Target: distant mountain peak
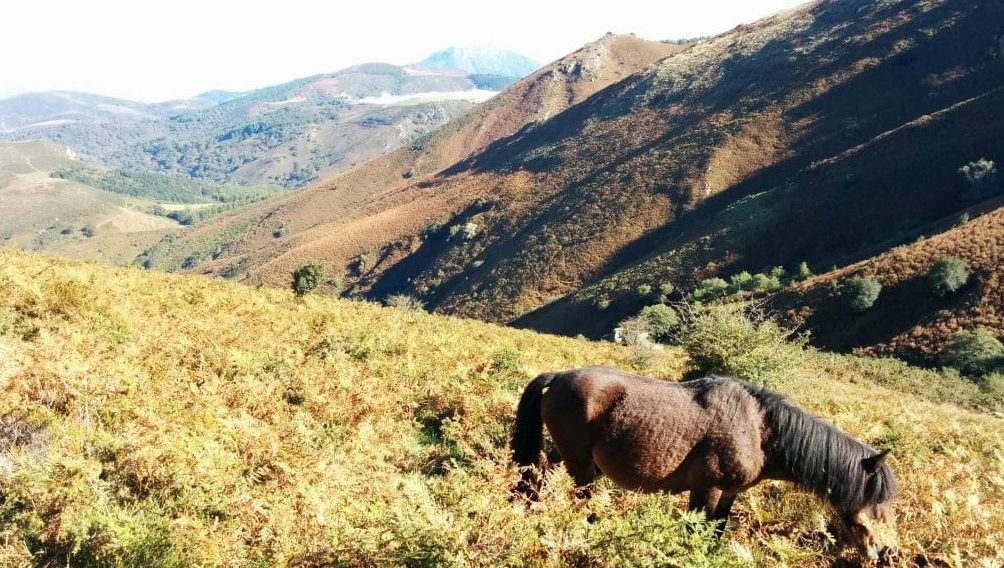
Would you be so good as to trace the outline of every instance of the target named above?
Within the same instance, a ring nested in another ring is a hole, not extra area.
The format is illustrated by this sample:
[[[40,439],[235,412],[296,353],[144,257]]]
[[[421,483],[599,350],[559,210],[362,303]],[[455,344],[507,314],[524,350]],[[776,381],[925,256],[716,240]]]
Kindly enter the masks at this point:
[[[471,74],[488,75],[497,75],[513,77],[522,77],[531,73],[541,66],[538,62],[521,54],[508,50],[485,45],[473,46],[452,46],[436,52],[416,64],[418,66],[430,69],[455,69],[464,71]]]

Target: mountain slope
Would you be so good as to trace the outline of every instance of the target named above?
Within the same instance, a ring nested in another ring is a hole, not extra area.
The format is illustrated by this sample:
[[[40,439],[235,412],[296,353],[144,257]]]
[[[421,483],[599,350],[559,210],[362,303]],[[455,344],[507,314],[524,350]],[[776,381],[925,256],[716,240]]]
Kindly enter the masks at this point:
[[[454,230],[427,231],[371,248],[367,264],[350,264],[351,291],[379,298],[402,291],[419,297],[435,310],[565,333],[599,335],[644,305],[637,288],[669,282],[686,291],[702,278],[779,265],[793,268],[802,260],[817,268],[846,264],[878,254],[967,207],[959,166],[982,157],[1002,161],[1004,46],[994,23],[1004,18],[1004,5],[976,1],[939,3],[819,1],[699,43],[609,87],[549,119],[502,138],[446,170],[425,185],[427,200],[482,203],[441,221]],[[322,245],[298,256],[300,262],[360,239],[357,234],[396,215],[398,194],[387,193],[387,205],[369,217],[330,230]],[[270,277],[274,282],[295,263],[279,259]]]
[[[510,464],[507,441],[519,392],[535,373],[589,364],[608,364],[674,380],[683,358],[672,348],[647,355],[606,342],[585,342],[359,302],[337,301],[215,281],[74,262],[0,249],[0,491],[4,523],[0,524],[0,565],[55,565],[228,566],[234,563],[301,566],[342,565],[541,566],[645,564],[670,550],[685,565],[840,567],[857,564],[852,552],[835,543],[825,524],[833,513],[813,497],[782,483],[766,483],[740,495],[721,547],[710,538],[708,526],[683,513],[685,498],[618,490],[607,480],[598,481],[589,502],[575,498],[563,468],[555,468],[537,506],[509,502],[509,490],[519,475]],[[901,489],[895,505],[902,562],[926,565],[993,565],[1004,543],[1003,420],[883,387],[875,379],[952,380],[934,373],[808,352],[785,389],[796,401],[864,441],[889,450]]]
[[[81,161],[68,149],[39,142],[0,143],[0,242],[3,246],[32,250],[45,250],[80,258],[102,259],[115,264],[130,263],[138,254],[178,228],[176,221],[145,213],[152,202],[103,191],[93,186],[51,177],[52,172],[65,168],[80,167]]]
[[[158,250],[162,268],[177,269],[185,258],[221,248],[216,261],[202,264],[195,270],[284,284],[291,270],[309,260],[322,260],[332,273],[340,273],[357,254],[378,249],[385,242],[420,231],[429,223],[445,219],[470,204],[478,195],[444,191],[438,173],[466,156],[533,123],[546,120],[622,78],[682,48],[643,40],[634,37],[609,35],[572,54],[546,66],[428,136],[385,157],[310,187],[294,196],[261,205],[245,213],[196,228]],[[277,241],[277,231],[288,235]]]
[[[875,257],[814,278],[774,299],[778,309],[787,309],[790,321],[812,332],[818,345],[845,351],[856,349],[875,355],[894,355],[913,360],[934,361],[955,331],[981,326],[1004,336],[1004,200],[999,199],[973,211],[991,209],[971,221],[910,244],[905,244]],[[932,292],[926,273],[937,260],[950,256],[961,258],[972,272],[965,287],[942,298]],[[883,286],[879,299],[872,308],[861,314],[854,314],[839,293],[843,281],[854,276],[875,277]]]

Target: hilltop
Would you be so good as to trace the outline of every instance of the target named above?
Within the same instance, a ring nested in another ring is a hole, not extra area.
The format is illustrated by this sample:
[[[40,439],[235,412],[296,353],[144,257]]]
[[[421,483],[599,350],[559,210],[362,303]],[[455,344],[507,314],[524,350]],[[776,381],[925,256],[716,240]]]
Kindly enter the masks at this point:
[[[537,70],[541,65],[536,61],[520,54],[512,51],[485,46],[454,46],[434,53],[419,62],[417,66],[430,69],[449,69],[460,70],[471,74],[510,77],[523,77]]]
[[[185,236],[166,250],[162,266],[172,268],[200,250],[222,248],[223,254],[193,270],[281,285],[298,265],[317,259],[346,281],[346,293],[379,299],[398,292],[414,296],[436,311],[573,335],[601,336],[653,299],[637,290],[670,287],[687,294],[703,280],[781,267],[791,272],[803,261],[817,274],[846,267],[947,228],[946,221],[969,209],[990,210],[1000,206],[990,194],[972,200],[959,167],[980,159],[1004,161],[1001,105],[1004,100],[1004,53],[999,30],[989,23],[1004,19],[1001,4],[970,1],[928,4],[818,1],[696,43],[675,54],[644,52],[643,42],[609,37],[528,77],[469,116],[478,122],[454,122],[419,144],[318,185],[294,198]],[[961,311],[952,327],[988,326],[998,335],[1004,332],[999,317],[971,316]],[[619,65],[618,44],[652,55],[651,65]],[[468,133],[494,128],[509,109],[528,109],[492,136],[471,138]],[[976,273],[977,286],[993,286],[999,268]],[[235,241],[213,236],[240,223]],[[842,328],[816,329],[820,341]],[[294,238],[269,239],[284,226]],[[549,93],[529,106],[520,102],[537,93]]]
[[[507,438],[519,390],[538,372],[601,363],[675,380],[686,362],[677,349],[650,352],[352,301],[326,299],[196,277],[161,274],[0,250],[0,565],[64,565],[223,566],[239,561],[257,565],[326,566],[334,565],[553,566],[639,563],[667,554],[688,565],[824,566],[849,565],[854,557],[834,542],[825,525],[830,513],[813,498],[783,483],[762,485],[740,497],[722,547],[710,545],[705,524],[682,512],[683,499],[622,491],[601,480],[589,502],[576,500],[562,468],[549,477],[543,502],[530,508],[507,500],[517,474],[508,461]],[[1002,419],[939,401],[938,388],[952,396],[966,386],[957,379],[899,365],[805,351],[784,390],[798,402],[866,442],[888,449],[902,489],[895,506],[903,561],[929,565],[993,564],[1004,544]]]
[[[308,187],[297,194],[261,204],[238,215],[206,223],[153,250],[154,267],[177,270],[188,257],[200,260],[195,272],[233,275],[247,282],[285,283],[291,270],[310,260],[322,260],[336,275],[365,253],[373,260],[381,246],[396,239],[411,236],[469,206],[480,194],[443,190],[442,172],[463,158],[485,150],[492,143],[543,122],[619,80],[682,48],[632,37],[608,35],[561,59],[549,64],[436,131],[388,155]],[[222,252],[211,259],[209,253],[218,249]]]

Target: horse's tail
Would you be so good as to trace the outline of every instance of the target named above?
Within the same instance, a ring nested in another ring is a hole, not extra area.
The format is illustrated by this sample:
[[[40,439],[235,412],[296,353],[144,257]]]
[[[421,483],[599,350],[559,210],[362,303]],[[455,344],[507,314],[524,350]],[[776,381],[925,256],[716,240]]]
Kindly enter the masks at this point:
[[[555,373],[545,373],[536,377],[524,390],[517,407],[516,420],[510,444],[513,454],[513,461],[523,469],[522,479],[515,489],[516,492],[532,499],[536,499],[537,493],[536,475],[531,466],[538,465],[543,444],[543,419],[541,413],[541,406],[543,391],[555,377]]]

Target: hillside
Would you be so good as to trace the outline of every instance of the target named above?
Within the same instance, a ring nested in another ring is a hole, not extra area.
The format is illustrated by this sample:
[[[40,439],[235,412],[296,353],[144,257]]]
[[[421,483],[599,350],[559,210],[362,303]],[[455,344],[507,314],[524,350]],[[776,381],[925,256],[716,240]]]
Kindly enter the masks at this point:
[[[677,351],[643,352],[603,343],[553,337],[461,319],[310,296],[298,301],[283,290],[254,289],[209,279],[104,267],[0,249],[0,565],[224,566],[239,562],[251,565],[328,566],[332,565],[545,566],[632,564],[671,554],[686,565],[775,566],[851,566],[853,554],[832,543],[825,527],[829,512],[814,499],[783,484],[764,484],[740,497],[723,546],[713,547],[700,521],[681,512],[684,501],[671,496],[641,496],[600,481],[590,502],[575,500],[562,469],[550,476],[543,502],[529,509],[507,500],[516,473],[508,463],[507,438],[519,390],[539,371],[605,363],[673,380],[684,363]],[[1002,419],[880,386],[910,380],[934,394],[937,380],[958,393],[950,376],[809,351],[786,389],[798,402],[873,445],[890,449],[901,488],[896,509],[902,561],[937,566],[994,565],[1004,544]]]
[[[291,188],[367,161],[416,138],[455,117],[520,77],[372,63],[241,93],[209,92],[192,99],[146,104],[81,93],[30,93],[0,101],[0,140],[46,140],[71,147],[76,152],[117,168],[158,170],[218,182],[249,184],[278,183]]]
[[[702,279],[781,266],[791,270],[804,260],[819,273],[865,260],[937,229],[969,207],[994,207],[969,200],[959,167],[980,158],[1003,161],[1004,46],[995,23],[1004,17],[1002,4],[971,1],[921,4],[905,1],[818,1],[698,43],[639,72],[628,73],[570,106],[539,113],[540,120],[506,134],[450,166],[435,161],[427,171],[405,160],[407,150],[318,187],[300,197],[317,212],[303,231],[303,206],[276,207],[248,222],[246,237],[224,245],[224,256],[195,270],[283,284],[294,267],[317,258],[333,273],[345,275],[348,292],[378,299],[397,292],[416,296],[436,311],[575,335],[598,337],[650,300],[636,290],[668,284],[688,292]],[[556,76],[589,75],[590,69],[571,62],[549,67]],[[268,244],[268,234],[287,222],[296,238]],[[517,85],[543,87],[546,70]],[[980,284],[999,277],[999,270],[978,275]],[[972,327],[978,321],[964,316],[953,325]]]
[[[115,264],[129,264],[137,255],[179,227],[175,221],[146,213],[153,202],[104,191],[90,185],[51,177],[52,173],[61,169],[80,167],[82,162],[67,148],[39,142],[0,143],[0,246],[32,250],[45,250],[79,258],[102,259]]]
[[[856,349],[875,355],[893,355],[919,361],[936,361],[941,349],[954,332],[979,326],[1004,334],[1004,207],[999,206],[974,219],[914,243],[900,246],[878,256],[814,278],[781,295],[775,300],[779,311],[789,310],[788,316],[792,322],[812,332],[818,345],[845,351]],[[932,293],[927,274],[937,260],[950,256],[960,258],[972,272],[966,285],[954,293],[941,297]],[[842,283],[855,275],[876,278],[883,286],[879,301],[865,313],[855,314],[848,309],[839,292]]]
[[[420,232],[431,223],[444,220],[465,208],[481,194],[447,191],[440,173],[461,159],[538,122],[543,121],[680,48],[629,36],[607,36],[558,61],[547,65],[461,117],[412,144],[334,178],[327,179],[289,197],[268,202],[239,215],[209,223],[185,233],[155,251],[155,266],[176,271],[187,257],[204,261],[194,271],[237,276],[243,280],[284,285],[291,270],[310,260],[321,260],[337,275],[363,252],[373,257],[386,242]],[[209,252],[222,248],[222,253],[209,261]]]

